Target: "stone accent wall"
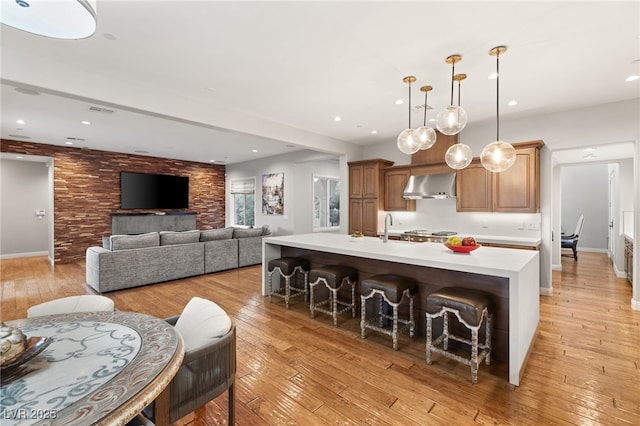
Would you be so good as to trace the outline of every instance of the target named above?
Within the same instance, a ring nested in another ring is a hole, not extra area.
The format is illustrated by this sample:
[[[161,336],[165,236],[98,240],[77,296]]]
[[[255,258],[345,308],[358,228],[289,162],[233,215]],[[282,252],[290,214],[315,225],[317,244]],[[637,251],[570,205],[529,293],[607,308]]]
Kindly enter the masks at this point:
[[[120,171],[126,171],[189,176],[189,209],[184,211],[197,212],[197,229],[204,229],[225,227],[225,166],[145,156],[124,154],[79,148],[62,147],[51,145],[8,140],[0,140],[0,152],[54,157],[54,262],[66,263],[85,259],[85,251],[89,246],[102,245],[101,236],[111,234],[111,213],[121,213],[150,212],[146,210],[120,210]]]

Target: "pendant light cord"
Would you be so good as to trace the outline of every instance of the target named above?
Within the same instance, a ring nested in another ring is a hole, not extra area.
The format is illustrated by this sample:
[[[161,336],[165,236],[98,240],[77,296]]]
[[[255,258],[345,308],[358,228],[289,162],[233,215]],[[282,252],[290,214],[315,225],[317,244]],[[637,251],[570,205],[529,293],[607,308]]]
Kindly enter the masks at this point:
[[[496,107],[496,141],[500,141],[499,134],[500,125],[499,118],[499,82],[500,78],[499,63],[499,52],[496,56],[496,67],[497,81],[496,88],[497,86]]]
[[[425,91],[425,99],[424,112],[423,127],[426,127],[426,122],[428,103],[427,104],[428,95],[428,91],[429,90]]]
[[[452,61],[451,88],[451,98],[450,105],[453,105],[454,93],[453,95],[454,89],[454,83],[455,65],[455,61]]]
[[[409,83],[408,86],[409,86],[408,91],[409,89],[409,93],[408,100],[409,98],[408,113],[408,117],[409,127],[407,128],[411,129],[411,83]]]

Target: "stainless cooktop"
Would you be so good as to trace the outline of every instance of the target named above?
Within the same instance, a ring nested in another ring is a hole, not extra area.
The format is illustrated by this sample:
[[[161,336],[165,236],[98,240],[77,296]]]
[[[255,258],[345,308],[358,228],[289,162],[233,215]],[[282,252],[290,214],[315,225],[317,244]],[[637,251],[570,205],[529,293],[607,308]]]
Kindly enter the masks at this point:
[[[454,231],[433,231],[422,229],[417,229],[415,230],[411,230],[403,232],[406,234],[416,235],[433,236],[448,236],[455,235],[458,233]]]

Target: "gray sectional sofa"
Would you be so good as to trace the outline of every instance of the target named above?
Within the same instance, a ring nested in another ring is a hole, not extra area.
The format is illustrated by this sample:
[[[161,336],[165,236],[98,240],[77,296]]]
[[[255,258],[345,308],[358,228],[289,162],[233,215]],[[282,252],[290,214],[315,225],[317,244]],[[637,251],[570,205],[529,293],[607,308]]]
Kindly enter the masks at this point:
[[[88,285],[98,293],[113,291],[241,267],[258,264],[262,262],[262,238],[269,235],[269,227],[259,228],[238,228],[230,227],[210,230],[174,231],[164,231],[135,235],[114,235],[103,238],[103,247],[89,247],[86,252],[86,280]]]

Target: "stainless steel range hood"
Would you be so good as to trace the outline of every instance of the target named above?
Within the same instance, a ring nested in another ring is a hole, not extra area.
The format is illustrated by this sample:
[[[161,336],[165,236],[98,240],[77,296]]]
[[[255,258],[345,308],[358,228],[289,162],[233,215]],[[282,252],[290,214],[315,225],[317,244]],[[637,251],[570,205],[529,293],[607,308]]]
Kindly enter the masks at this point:
[[[410,176],[404,191],[403,195],[405,199],[445,198],[454,198],[456,195],[456,173],[443,173],[441,174],[422,175],[416,176]]]

